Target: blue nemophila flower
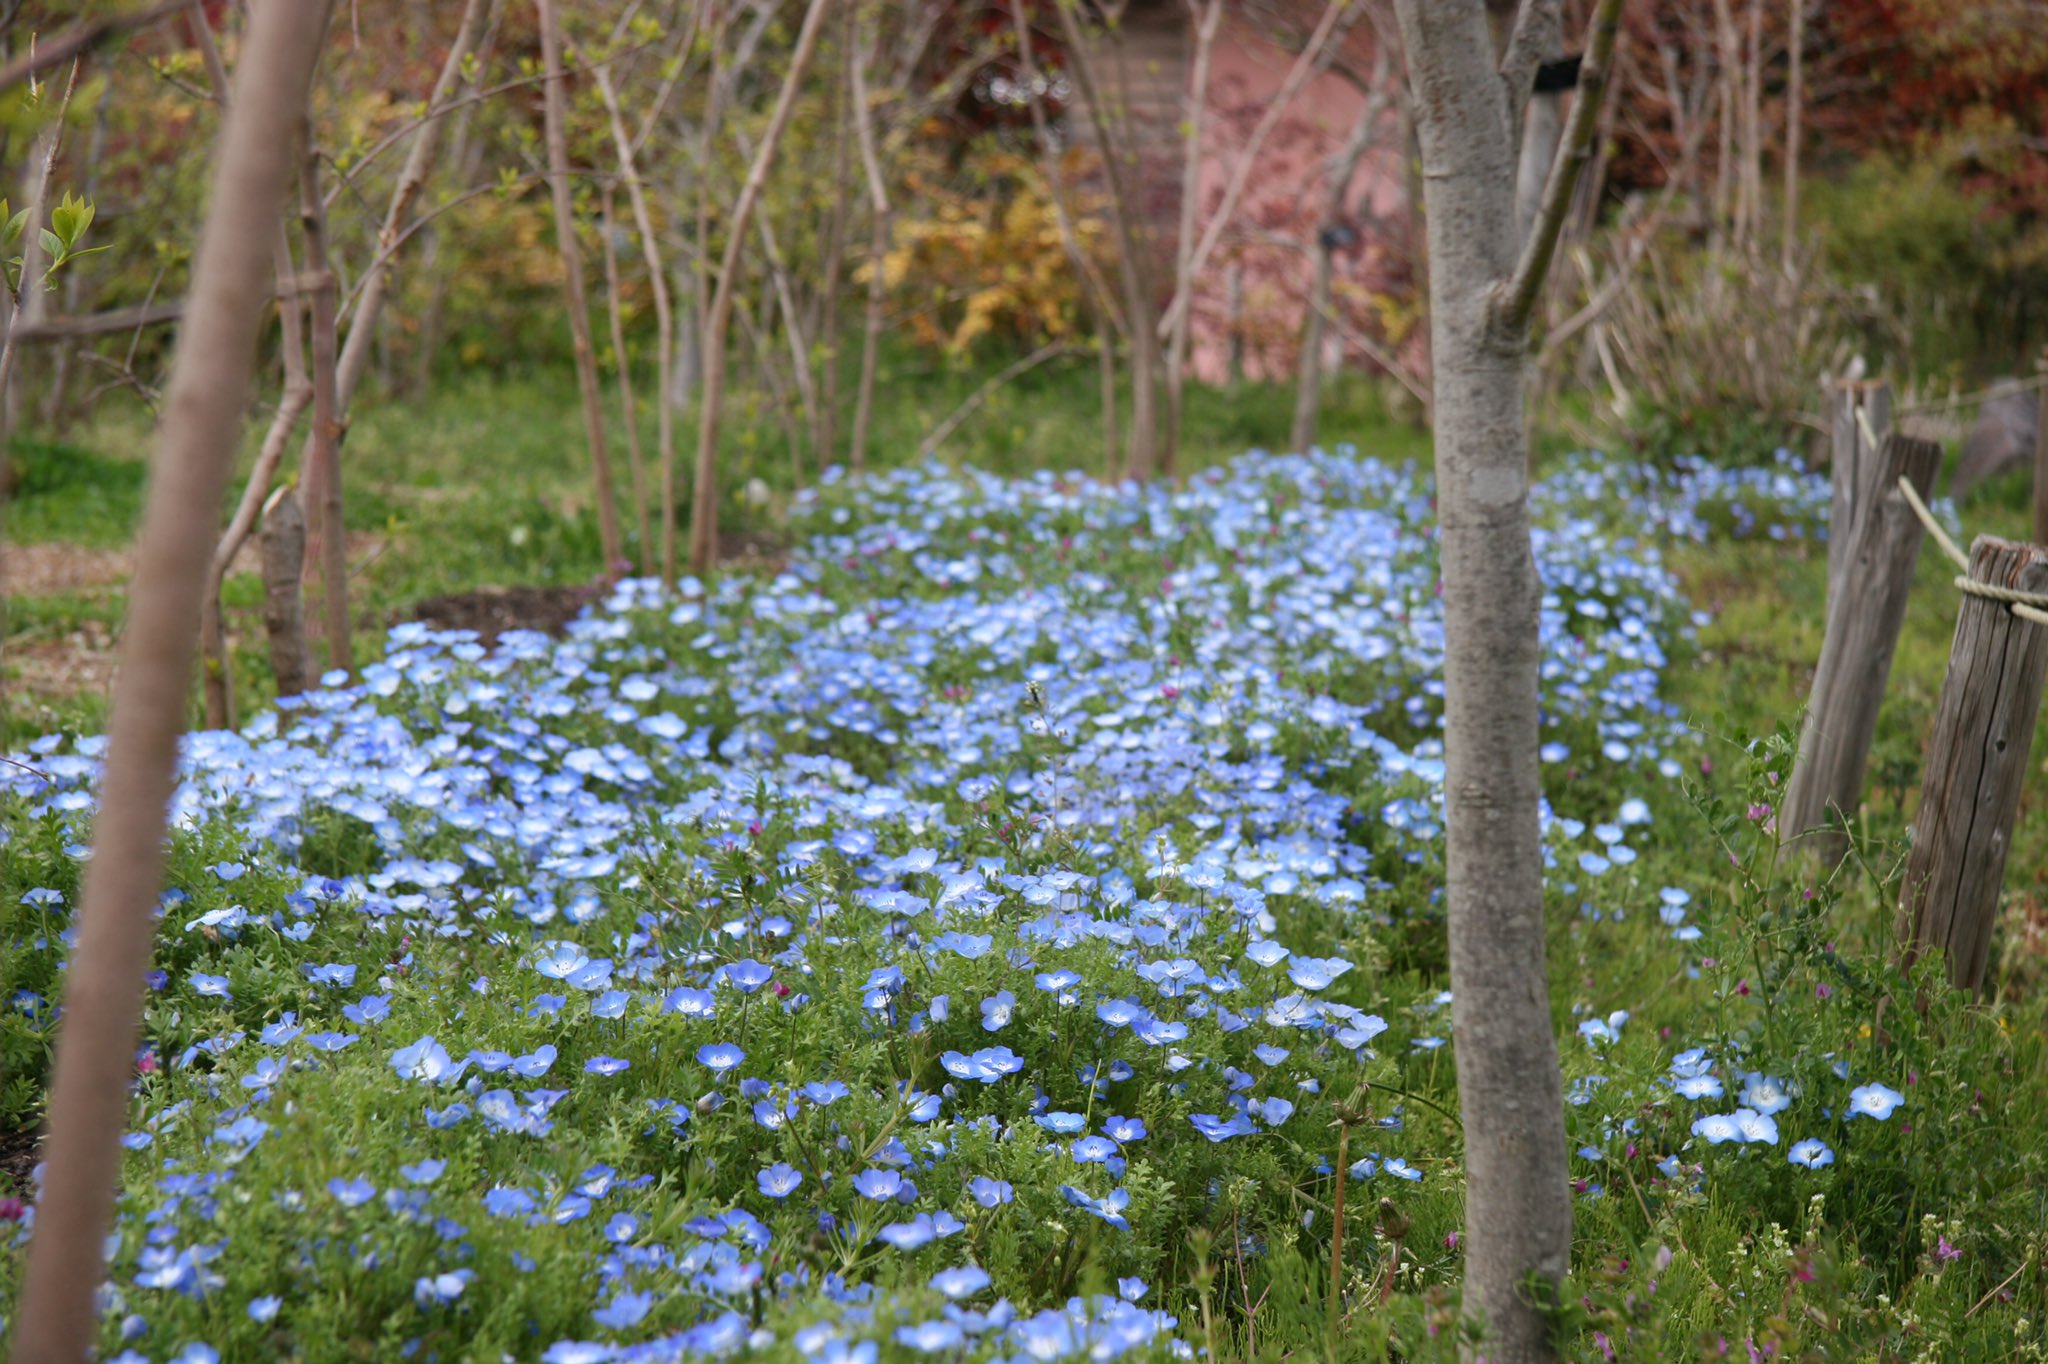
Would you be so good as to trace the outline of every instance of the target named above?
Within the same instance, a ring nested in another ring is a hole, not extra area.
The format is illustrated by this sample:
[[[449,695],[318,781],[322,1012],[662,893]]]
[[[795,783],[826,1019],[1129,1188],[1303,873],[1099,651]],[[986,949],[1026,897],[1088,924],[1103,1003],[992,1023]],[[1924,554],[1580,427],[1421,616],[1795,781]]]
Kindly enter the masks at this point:
[[[414,1184],[430,1185],[437,1181],[446,1168],[447,1162],[441,1159],[429,1158],[412,1164],[400,1165],[399,1170],[402,1177]]]
[[[909,1221],[889,1224],[879,1230],[874,1238],[898,1250],[907,1252],[919,1249],[937,1239],[954,1234],[965,1229],[965,1224],[948,1211],[941,1211],[935,1214],[919,1214]]]
[[[1693,1100],[1701,1100],[1721,1097],[1725,1090],[1720,1079],[1710,1074],[1703,1073],[1672,1078],[1671,1082],[1673,1089],[1682,1097]]]
[[[631,1001],[631,995],[624,991],[613,990],[605,992],[591,1001],[590,1010],[592,1017],[606,1019],[615,1019],[623,1017]]]
[[[1812,1169],[1819,1169],[1835,1162],[1835,1153],[1820,1139],[1809,1138],[1794,1143],[1788,1152],[1788,1162]]]
[[[692,987],[676,987],[663,994],[660,1010],[664,1013],[680,1013],[686,1017],[707,1018],[715,1016],[716,1008],[715,997],[711,991]]]
[[[1384,1160],[1381,1167],[1384,1172],[1411,1182],[1420,1181],[1423,1177],[1423,1172],[1415,1168],[1401,1157],[1391,1157]]]
[[[1104,1120],[1103,1131],[1106,1136],[1119,1143],[1126,1143],[1142,1139],[1148,1134],[1145,1123],[1140,1118],[1111,1116]]]
[[[696,1054],[697,1060],[715,1073],[722,1075],[742,1064],[745,1059],[745,1052],[732,1043],[712,1043],[700,1047]]]
[[[955,1349],[964,1344],[964,1334],[958,1325],[950,1321],[934,1320],[896,1328],[895,1335],[897,1342],[921,1354],[939,1353]]]
[[[1239,1113],[1226,1120],[1213,1114],[1203,1113],[1191,1115],[1190,1121],[1202,1135],[1212,1142],[1221,1142],[1237,1136],[1253,1135],[1259,1129],[1246,1115]]]
[[[586,1060],[585,1072],[604,1076],[612,1076],[628,1070],[631,1063],[627,1060],[609,1056],[599,1055]]]
[[[391,1010],[391,994],[374,994],[364,996],[358,1001],[342,1006],[342,1014],[346,1020],[358,1026],[368,1027],[390,1016]]]
[[[773,980],[773,968],[750,958],[727,964],[722,971],[723,979],[745,993],[752,993]]]
[[[1079,1139],[1071,1144],[1070,1151],[1076,1163],[1102,1163],[1118,1155],[1118,1148],[1114,1142],[1103,1136],[1090,1135]]]
[[[445,1083],[457,1080],[470,1063],[466,1060],[455,1062],[433,1036],[427,1034],[410,1045],[394,1052],[388,1060],[400,1078],[421,1080],[430,1083]]]
[[[600,1325],[616,1330],[623,1330],[636,1325],[648,1314],[654,1303],[654,1296],[650,1293],[622,1292],[616,1294],[608,1305],[593,1312],[593,1319]]]
[[[284,1046],[304,1032],[295,1012],[286,1011],[278,1021],[265,1027],[259,1035],[259,1040],[266,1046]]]
[[[423,1309],[452,1302],[461,1296],[470,1280],[474,1277],[474,1271],[466,1267],[455,1271],[417,1278],[414,1293],[416,1304]]]
[[[980,1010],[984,1031],[998,1032],[1010,1022],[1014,1014],[1016,1000],[1012,991],[1004,990],[981,1000]]]
[[[1103,1001],[1097,1008],[1096,1013],[1098,1019],[1113,1029],[1129,1026],[1151,1018],[1149,1012],[1136,1002],[1121,998],[1114,998]]]
[[[778,1162],[759,1171],[757,1175],[757,1185],[765,1196],[776,1199],[784,1199],[801,1185],[804,1177],[801,1172],[785,1162]]]
[[[1773,1115],[1789,1107],[1792,1101],[1783,1081],[1751,1071],[1745,1077],[1744,1087],[1740,1099],[1742,1105],[1765,1115]]]
[[[820,1082],[816,1081],[804,1083],[800,1091],[805,1099],[820,1107],[828,1106],[849,1095],[850,1089],[842,1082],[834,1080]]]
[[[967,1186],[969,1195],[977,1204],[985,1209],[992,1209],[1013,1201],[1015,1195],[1014,1188],[1010,1183],[987,1176],[976,1176]]]
[[[1342,975],[1352,969],[1351,962],[1338,958],[1321,959],[1296,956],[1289,962],[1287,972],[1289,979],[1301,989],[1315,991],[1326,988]]]
[[[311,983],[339,988],[347,988],[353,985],[358,969],[354,963],[330,963],[326,964],[301,964],[301,971]]]
[[[1880,1083],[1872,1083],[1855,1088],[1851,1094],[1848,1111],[1850,1117],[1863,1116],[1878,1120],[1887,1120],[1894,1110],[1905,1102],[1903,1094]]]
[[[914,1202],[917,1190],[898,1170],[871,1167],[854,1176],[852,1182],[856,1192],[869,1199],[879,1202]]]
[[[1130,1197],[1128,1190],[1120,1186],[1107,1195],[1098,1199],[1072,1186],[1061,1184],[1059,1190],[1069,1203],[1097,1217],[1119,1230],[1129,1230],[1128,1220],[1121,1214],[1129,1206]]]
[[[329,1179],[326,1186],[329,1193],[345,1207],[352,1208],[360,1206],[376,1196],[378,1190],[375,1184],[359,1177],[348,1179],[337,1178]]]
[[[195,971],[188,974],[188,980],[195,992],[202,997],[232,999],[229,978]]]
[[[989,1287],[992,1281],[990,1275],[978,1265],[970,1264],[944,1269],[933,1275],[930,1281],[931,1286],[949,1299],[958,1300],[972,1296]]]
[[[282,1305],[282,1298],[275,1296],[259,1296],[250,1300],[245,1310],[250,1319],[260,1324],[266,1324],[274,1320]]]

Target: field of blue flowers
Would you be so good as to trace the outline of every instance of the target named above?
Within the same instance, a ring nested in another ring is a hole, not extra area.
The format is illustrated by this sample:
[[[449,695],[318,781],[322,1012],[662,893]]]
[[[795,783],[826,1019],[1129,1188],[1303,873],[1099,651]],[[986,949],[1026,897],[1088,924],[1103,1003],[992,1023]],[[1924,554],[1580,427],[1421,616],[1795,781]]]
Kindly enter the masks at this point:
[[[1441,926],[1441,617],[1426,477],[1346,453],[1309,458],[1250,455],[1170,489],[909,469],[828,484],[798,507],[795,550],[780,576],[621,586],[559,639],[392,630],[383,658],[245,729],[188,738],[105,1299],[105,1354],[125,1361],[794,1358],[1449,1357],[1458,1340],[1460,1136]],[[1788,467],[1647,471],[1580,459],[1538,493],[1552,986],[1565,1058],[1581,1252],[1557,1325],[1574,1358],[2043,1358],[2040,1039],[1895,975],[1881,948],[1881,849],[1821,885],[1778,853],[1768,815],[1785,735],[1717,746],[1669,698],[1702,623],[1665,560],[1669,545],[1739,535],[1771,548],[1818,535],[1826,486]],[[35,1117],[101,749],[93,737],[50,736],[0,770],[0,1121]],[[13,1284],[35,1215],[32,1185],[0,1200],[0,1296]]]

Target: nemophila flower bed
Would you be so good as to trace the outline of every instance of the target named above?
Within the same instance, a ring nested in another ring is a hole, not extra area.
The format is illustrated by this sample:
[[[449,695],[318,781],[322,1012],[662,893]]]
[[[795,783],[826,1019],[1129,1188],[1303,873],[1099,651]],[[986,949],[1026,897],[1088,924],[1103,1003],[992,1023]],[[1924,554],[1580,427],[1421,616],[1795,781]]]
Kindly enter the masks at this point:
[[[825,1359],[930,1354],[1048,1359],[1257,1348],[1247,1333],[1320,1341],[1343,1117],[1354,1312],[1427,1311],[1458,1280],[1459,1134],[1441,951],[1441,619],[1426,481],[1362,458],[1252,456],[1172,490],[905,471],[829,486],[799,509],[799,545],[780,577],[685,584],[682,598],[630,581],[559,640],[397,631],[357,685],[315,693],[237,733],[188,738],[107,1296],[107,1349],[129,1358],[664,1359],[756,1349]],[[1867,1179],[1896,1178],[1913,1103],[1898,1075],[1752,1021],[1710,950],[1732,932],[1704,910],[1726,870],[1700,835],[1645,875],[1699,753],[1659,685],[1695,625],[1657,546],[1732,528],[1809,536],[1826,487],[1784,470],[1654,476],[1579,462],[1539,493],[1548,849],[1561,946],[1641,994],[1618,1011],[1605,980],[1561,1001],[1583,1206],[1683,1210],[1726,1176],[1791,1206],[1862,1158]],[[0,885],[16,938],[4,965],[8,1111],[32,1113],[86,841],[99,741],[53,736],[0,776]],[[34,1217],[20,1202],[4,1279],[11,1283]],[[1662,1036],[1629,1013],[1690,1020]]]

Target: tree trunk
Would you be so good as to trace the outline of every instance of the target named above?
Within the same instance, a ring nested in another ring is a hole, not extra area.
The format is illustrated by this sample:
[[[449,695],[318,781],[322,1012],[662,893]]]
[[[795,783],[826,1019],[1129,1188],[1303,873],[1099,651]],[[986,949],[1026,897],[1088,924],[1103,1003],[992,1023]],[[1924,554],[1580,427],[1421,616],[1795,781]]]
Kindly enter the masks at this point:
[[[146,970],[154,937],[153,913],[162,887],[166,811],[174,790],[178,738],[183,730],[208,558],[250,387],[260,315],[271,289],[268,244],[292,166],[292,135],[299,126],[328,12],[324,4],[259,4],[253,11],[232,105],[216,153],[213,189],[165,399],[116,679],[104,780],[78,916],[78,940],[65,986],[50,1093],[44,1184],[20,1295],[11,1356],[19,1362],[82,1360],[97,1335],[96,1293],[103,1277],[102,1245],[113,1215]]]
[[[1131,411],[1125,474],[1144,482],[1159,471],[1158,379],[1161,366],[1160,339],[1154,310],[1147,305],[1142,234],[1122,166],[1126,153],[1110,124],[1075,5],[1055,5],[1066,39],[1070,66],[1101,148],[1111,219],[1117,237],[1119,274],[1122,285],[1125,331],[1131,346]]]
[[[1555,1352],[1541,1300],[1570,1270],[1572,1219],[1557,1049],[1547,990],[1539,803],[1539,584],[1530,536],[1524,393],[1529,322],[1588,143],[1618,20],[1619,0],[1601,0],[1570,126],[1527,239],[1517,232],[1515,117],[1526,90],[1510,90],[1496,72],[1487,10],[1481,0],[1399,0],[1426,186],[1437,479],[1445,628],[1446,893],[1454,1034],[1465,1145],[1467,1244],[1464,1311],[1486,1334],[1480,1350],[1494,1364],[1551,1360]]]
[[[610,337],[614,353],[617,383],[620,395],[639,544],[639,565],[642,576],[654,576],[654,545],[652,539],[649,504],[635,398],[623,322],[621,285],[616,248],[612,190],[607,189],[601,198],[602,255]]]
[[[1184,122],[1183,172],[1175,262],[1175,295],[1190,295],[1194,285],[1192,271],[1202,158],[1202,143],[1213,46],[1223,15],[1222,0],[1186,0],[1194,23],[1196,43]],[[1166,402],[1162,465],[1170,475],[1177,462],[1182,421],[1184,379],[1191,336],[1192,307],[1181,307],[1169,327],[1166,361]]]
[[[344,505],[340,463],[341,415],[336,337],[336,283],[327,257],[325,214],[318,181],[319,160],[308,118],[305,138],[306,154],[301,170],[302,226],[309,270],[316,276],[309,313],[313,420],[309,444],[308,485],[317,532],[308,536],[308,576],[314,554],[319,559],[328,668],[353,673],[351,623],[348,607]]]
[[[576,241],[566,129],[566,80],[554,0],[535,0],[545,71],[544,126],[554,218],[564,276],[564,296],[571,332],[586,434],[592,459],[605,577],[611,579],[624,561],[612,474],[606,446],[600,396],[580,256]]]
[[[641,246],[656,313],[658,336],[656,407],[662,529],[660,553],[661,574],[665,586],[674,584],[675,460],[674,419],[676,398],[671,388],[674,351],[675,327],[666,273],[645,190],[617,96],[605,68],[597,68],[595,82],[606,111]],[[651,557],[656,550],[650,543],[645,553]]]
[[[1323,221],[1315,242],[1315,262],[1297,376],[1296,398],[1290,444],[1295,451],[1306,452],[1315,441],[1324,366],[1323,352],[1325,320],[1332,306],[1333,251],[1339,234],[1350,231],[1348,204],[1351,184],[1367,150],[1371,146],[1386,105],[1391,66],[1385,42],[1378,44],[1371,81],[1372,90],[1345,146],[1329,163]],[[1234,316],[1241,310],[1241,270],[1233,266],[1233,350],[1241,349]]]
[[[717,449],[726,362],[726,346],[741,253],[749,225],[792,111],[805,72],[816,49],[830,0],[811,0],[778,99],[727,227],[727,241],[710,313],[705,322],[704,373],[692,507],[691,572],[701,575],[708,572],[716,561],[718,529]]]
[[[266,635],[277,695],[281,698],[304,693],[311,675],[304,625],[303,598],[299,569],[307,537],[306,520],[296,492],[288,486],[278,490],[264,506],[260,539]]]
[[[885,261],[891,245],[891,211],[874,131],[873,111],[866,83],[867,53],[856,32],[849,36],[848,72],[851,116],[870,201],[871,226],[861,363],[848,456],[849,467],[858,472],[864,467],[870,427],[886,292]]]
[[[1781,267],[1789,279],[1794,269],[1798,234],[1799,179],[1804,93],[1804,69],[1803,52],[1806,26],[1804,0],[1789,0],[1789,81],[1786,112]]]

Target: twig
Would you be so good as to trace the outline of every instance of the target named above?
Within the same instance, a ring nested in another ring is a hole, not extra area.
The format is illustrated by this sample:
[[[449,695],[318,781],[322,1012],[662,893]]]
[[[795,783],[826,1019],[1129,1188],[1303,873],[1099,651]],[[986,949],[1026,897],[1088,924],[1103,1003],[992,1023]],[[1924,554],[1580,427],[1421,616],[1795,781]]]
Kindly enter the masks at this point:
[[[920,445],[919,458],[929,457],[948,438],[1002,385],[1043,363],[1074,348],[1068,341],[1055,341],[1041,347],[1029,355],[1013,362],[986,381],[949,416],[936,427]]]
[[[130,29],[146,26],[185,7],[187,0],[169,0],[151,8],[129,15],[109,15],[81,21],[47,41],[35,44],[31,51],[0,68],[0,90],[4,90],[75,58],[81,57],[110,37]]]

